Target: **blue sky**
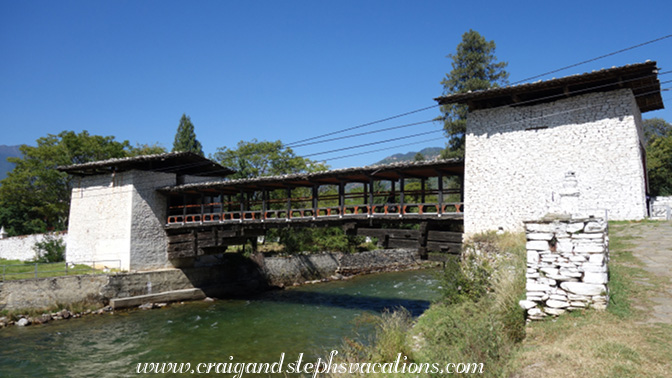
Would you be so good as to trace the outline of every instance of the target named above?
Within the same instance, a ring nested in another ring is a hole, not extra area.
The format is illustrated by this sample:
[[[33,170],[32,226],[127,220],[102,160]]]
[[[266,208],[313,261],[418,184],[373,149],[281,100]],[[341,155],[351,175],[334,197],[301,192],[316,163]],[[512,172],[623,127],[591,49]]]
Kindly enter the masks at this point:
[[[222,147],[234,147],[239,140],[281,140],[288,143],[436,104],[432,99],[442,94],[441,79],[451,69],[448,54],[454,52],[462,34],[472,28],[497,44],[497,58],[508,62],[511,82],[671,34],[672,1],[540,2],[468,1],[195,1],[0,1],[0,145],[33,144],[37,138],[65,130],[86,131],[136,143],[159,143],[170,150],[180,117],[184,113],[190,116],[207,155]],[[371,164],[393,153],[446,144],[441,139],[364,155],[366,151],[441,137],[440,132],[408,139],[407,135],[440,130],[440,124],[430,123],[384,133],[296,148],[296,154],[305,155],[388,139],[405,138],[400,141],[310,158],[321,160],[354,153],[358,156],[326,162],[334,168]],[[663,71],[672,69],[672,37],[662,41],[543,78],[558,77],[653,59]],[[440,114],[436,108],[360,130],[365,131],[432,119]],[[645,113],[645,118],[662,117],[672,122],[669,110]],[[672,96],[668,91],[662,97],[668,105]]]

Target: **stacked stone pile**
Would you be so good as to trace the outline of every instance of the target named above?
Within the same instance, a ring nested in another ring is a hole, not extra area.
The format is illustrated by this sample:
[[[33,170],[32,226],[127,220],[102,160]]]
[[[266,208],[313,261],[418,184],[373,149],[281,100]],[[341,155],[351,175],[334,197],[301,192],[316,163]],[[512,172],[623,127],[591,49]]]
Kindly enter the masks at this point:
[[[528,319],[539,320],[549,316],[556,316],[568,311],[590,308],[604,310],[608,302],[608,231],[607,222],[598,218],[587,218],[583,219],[549,220],[526,222],[527,247],[527,298],[519,303],[526,310]]]

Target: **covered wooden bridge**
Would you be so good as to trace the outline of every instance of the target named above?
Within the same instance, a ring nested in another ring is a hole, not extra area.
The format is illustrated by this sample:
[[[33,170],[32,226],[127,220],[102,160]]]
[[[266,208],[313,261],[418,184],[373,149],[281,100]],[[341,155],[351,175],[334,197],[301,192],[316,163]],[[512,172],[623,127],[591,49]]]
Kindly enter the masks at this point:
[[[378,237],[386,247],[417,247],[422,250],[430,249],[447,252],[457,252],[461,241],[461,226],[463,218],[463,183],[464,163],[461,159],[399,163],[328,171],[232,180],[192,183],[162,188],[158,190],[168,196],[165,228],[169,239],[168,252],[171,258],[190,257],[196,254],[220,251],[228,245],[237,244],[264,234],[269,227],[289,227],[341,226],[350,234]],[[399,229],[398,224],[420,224],[416,229]]]

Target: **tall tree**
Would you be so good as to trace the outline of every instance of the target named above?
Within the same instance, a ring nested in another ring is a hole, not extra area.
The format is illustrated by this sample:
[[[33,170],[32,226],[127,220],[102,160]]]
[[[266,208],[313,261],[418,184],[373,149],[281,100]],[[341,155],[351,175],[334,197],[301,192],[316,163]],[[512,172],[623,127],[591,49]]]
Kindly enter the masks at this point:
[[[23,157],[7,159],[16,166],[1,183],[0,192],[0,224],[4,225],[8,232],[13,235],[27,234],[52,230],[63,230],[67,225],[67,218],[69,210],[71,187],[71,178],[65,173],[57,171],[55,167],[113,158],[127,157],[129,146],[128,141],[118,142],[111,136],[89,135],[86,130],[78,134],[72,131],[64,131],[57,135],[50,134],[37,140],[37,147],[22,145],[20,149]]]
[[[204,156],[201,144],[196,138],[194,126],[190,119],[190,117],[183,113],[175,136],[172,152],[184,151],[188,151]]]
[[[452,60],[452,69],[441,82],[444,88],[443,94],[465,93],[469,91],[484,90],[506,84],[509,75],[506,69],[508,62],[498,62],[495,53],[495,41],[488,41],[476,31],[470,30],[462,35],[462,41],[457,47],[456,53],[447,56]],[[442,153],[442,157],[464,157],[467,110],[466,105],[450,104],[441,105],[444,122],[444,129],[449,139],[447,149]]]

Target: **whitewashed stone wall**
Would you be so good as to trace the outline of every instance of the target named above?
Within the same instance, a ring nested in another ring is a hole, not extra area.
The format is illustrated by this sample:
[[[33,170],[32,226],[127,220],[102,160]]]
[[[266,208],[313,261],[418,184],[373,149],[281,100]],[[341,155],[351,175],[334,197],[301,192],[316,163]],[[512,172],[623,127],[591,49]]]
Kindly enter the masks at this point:
[[[167,200],[166,196],[156,191],[157,188],[175,184],[175,175],[163,173],[132,171],[133,175],[132,209],[130,251],[131,269],[142,270],[172,267],[167,257],[167,236],[163,228],[166,222],[167,214]]]
[[[128,242],[130,238],[130,225],[132,204],[131,200],[132,186],[130,175],[126,172],[116,174],[89,176],[74,179],[73,185],[68,228],[70,237],[66,249],[66,261],[95,261],[120,260],[122,269],[129,270],[130,262],[130,246]]]
[[[561,188],[566,172],[575,172],[579,193],[578,206],[580,210],[598,210],[602,214],[608,210],[609,220],[630,220],[643,219],[647,213],[644,169],[640,146],[641,132],[641,116],[634,97],[629,89],[615,91],[589,94],[537,105],[517,107],[501,107],[470,112],[467,123],[465,169],[465,234],[471,234],[491,230],[522,231],[522,222],[527,219],[539,219],[549,213],[557,212],[559,204],[558,188]]]
[[[36,257],[36,253],[34,247],[36,243],[43,241],[46,235],[53,235],[64,240],[67,244],[67,233],[58,232],[60,233],[48,234],[38,234],[18,236],[2,239],[0,239],[0,258],[12,260],[16,260],[27,261],[32,260]]]
[[[167,239],[162,226],[165,221],[166,199],[154,189],[175,184],[175,174],[139,171],[129,171],[112,174],[91,176],[77,179],[73,188],[69,222],[69,238],[66,250],[66,260],[71,261],[97,261],[120,260],[122,269],[127,270],[143,270],[170,267],[166,251]]]
[[[608,226],[606,220],[599,218],[525,222],[527,239],[527,298],[519,303],[527,312],[528,320],[538,320],[550,316],[556,316],[568,311],[590,308],[605,310],[609,299],[608,292],[608,262],[609,258],[608,239]]]
[[[651,218],[657,219],[672,220],[672,196],[665,197],[659,196],[657,197],[652,197],[650,200],[650,214]]]

